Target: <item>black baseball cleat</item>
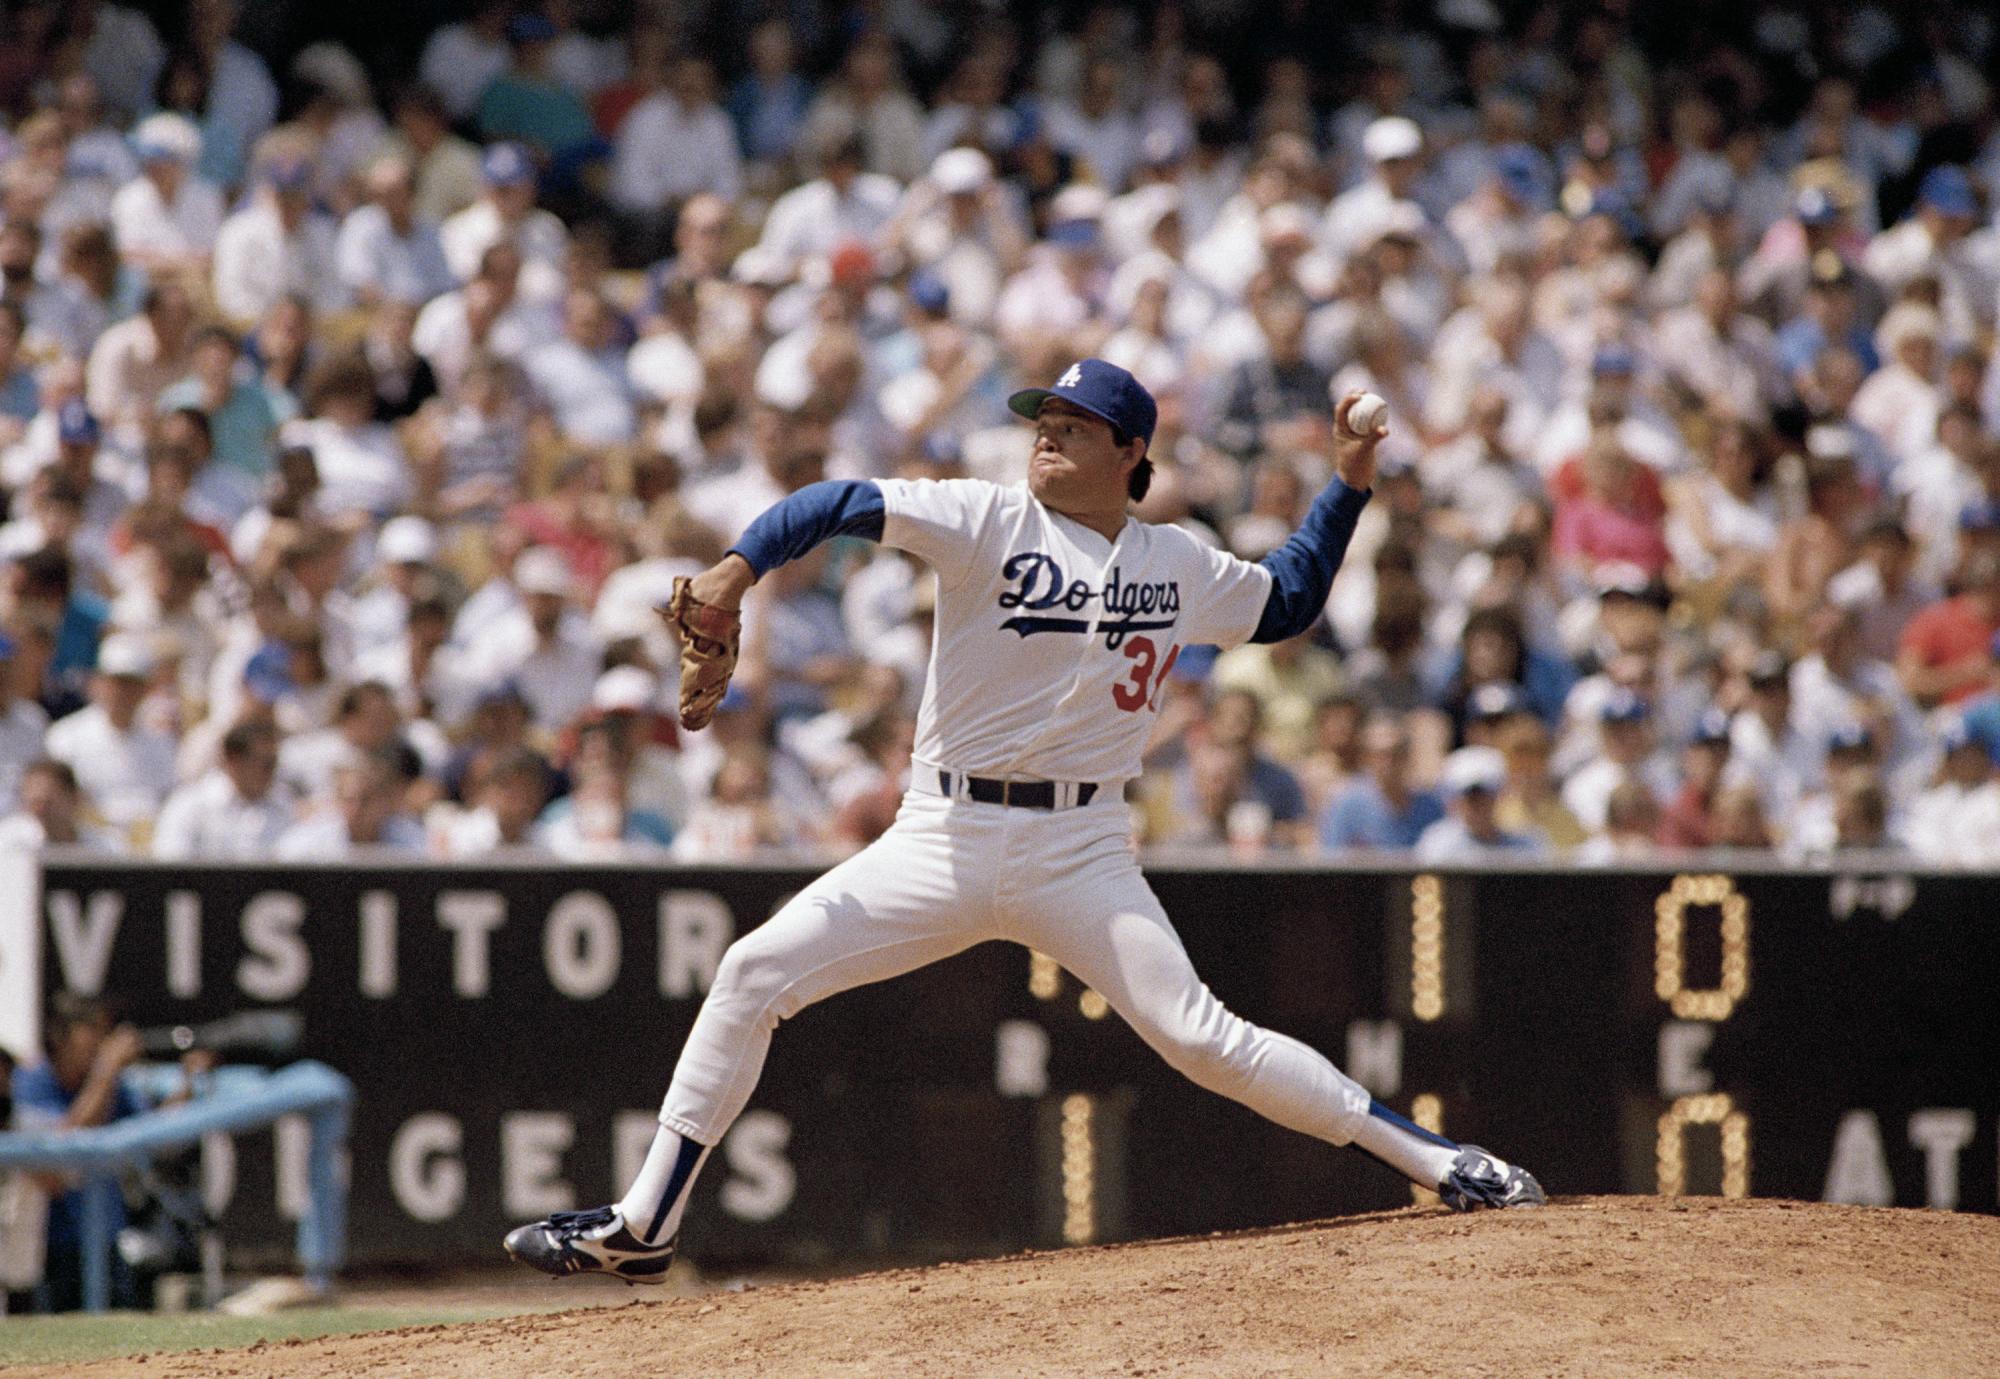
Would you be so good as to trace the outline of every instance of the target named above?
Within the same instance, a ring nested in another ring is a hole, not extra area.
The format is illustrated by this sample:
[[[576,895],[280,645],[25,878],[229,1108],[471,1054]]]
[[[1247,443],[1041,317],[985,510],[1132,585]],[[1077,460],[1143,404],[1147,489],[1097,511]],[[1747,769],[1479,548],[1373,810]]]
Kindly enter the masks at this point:
[[[586,1211],[554,1213],[547,1219],[516,1228],[505,1237],[504,1247],[512,1258],[555,1277],[589,1272],[609,1274],[636,1284],[661,1284],[675,1256],[679,1233],[658,1245],[647,1245],[632,1234],[615,1208],[607,1206]]]
[[[1543,1189],[1532,1175],[1475,1146],[1463,1146],[1454,1160],[1451,1171],[1437,1189],[1443,1202],[1454,1210],[1464,1212],[1490,1208],[1530,1207],[1544,1205],[1547,1199]]]

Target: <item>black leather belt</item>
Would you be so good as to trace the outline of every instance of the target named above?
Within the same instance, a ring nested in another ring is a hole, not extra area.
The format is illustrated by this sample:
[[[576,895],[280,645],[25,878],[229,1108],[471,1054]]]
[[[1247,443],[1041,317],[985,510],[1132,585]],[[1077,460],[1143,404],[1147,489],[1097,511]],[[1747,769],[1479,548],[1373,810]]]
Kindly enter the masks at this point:
[[[966,797],[976,802],[1040,809],[1053,809],[1056,804],[1057,783],[1047,781],[1017,782],[967,776],[963,777]],[[947,771],[939,770],[938,780],[941,793],[948,798],[956,798],[955,781],[959,778]],[[1094,783],[1082,783],[1076,786],[1076,805],[1080,807],[1089,803],[1099,787]]]

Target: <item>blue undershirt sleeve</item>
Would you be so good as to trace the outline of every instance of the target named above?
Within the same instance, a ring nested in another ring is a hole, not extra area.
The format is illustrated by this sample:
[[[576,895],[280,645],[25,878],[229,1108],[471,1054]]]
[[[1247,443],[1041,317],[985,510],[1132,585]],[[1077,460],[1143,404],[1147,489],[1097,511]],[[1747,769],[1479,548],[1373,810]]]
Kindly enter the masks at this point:
[[[1273,577],[1272,589],[1251,642],[1270,643],[1284,640],[1306,631],[1323,608],[1360,514],[1372,494],[1370,490],[1354,490],[1336,476],[1314,500],[1302,524],[1283,545],[1259,562]]]
[[[872,481],[824,481],[808,485],[778,502],[756,518],[730,548],[749,563],[759,578],[778,566],[798,558],[835,534],[848,534],[879,542],[883,533],[886,511],[882,490]]]

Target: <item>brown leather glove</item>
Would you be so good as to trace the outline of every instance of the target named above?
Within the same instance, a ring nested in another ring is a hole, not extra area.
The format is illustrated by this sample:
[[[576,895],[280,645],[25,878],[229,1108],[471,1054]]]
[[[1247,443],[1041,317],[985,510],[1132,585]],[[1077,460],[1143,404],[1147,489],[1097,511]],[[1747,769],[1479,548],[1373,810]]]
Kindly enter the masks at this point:
[[[692,597],[689,578],[676,577],[668,603],[659,612],[674,629],[682,644],[679,709],[682,726],[695,731],[707,726],[726,691],[738,661],[741,626],[740,612],[704,603]]]

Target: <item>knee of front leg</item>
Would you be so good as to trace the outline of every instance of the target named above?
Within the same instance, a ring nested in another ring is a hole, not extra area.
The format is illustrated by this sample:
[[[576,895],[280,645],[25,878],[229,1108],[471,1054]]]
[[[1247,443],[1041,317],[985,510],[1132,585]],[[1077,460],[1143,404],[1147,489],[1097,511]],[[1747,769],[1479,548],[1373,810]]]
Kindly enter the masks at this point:
[[[729,945],[719,965],[711,991],[711,998],[729,1001],[746,1001],[760,1006],[771,1002],[791,978],[779,955],[757,941],[758,935],[754,932]]]

